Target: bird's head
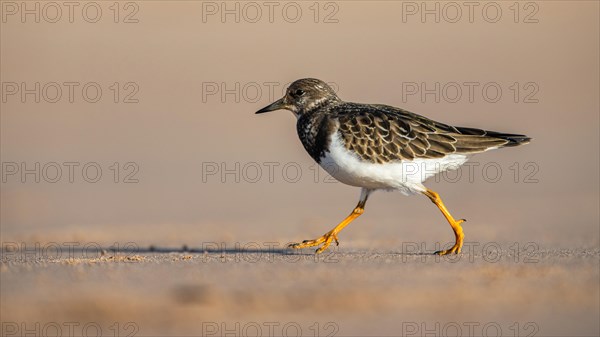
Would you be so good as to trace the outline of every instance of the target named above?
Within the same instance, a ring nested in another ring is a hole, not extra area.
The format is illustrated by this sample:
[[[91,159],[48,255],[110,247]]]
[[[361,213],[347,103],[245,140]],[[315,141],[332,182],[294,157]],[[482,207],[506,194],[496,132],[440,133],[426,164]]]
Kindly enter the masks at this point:
[[[282,98],[256,112],[258,114],[281,109],[289,110],[294,113],[297,117],[314,109],[322,106],[340,101],[335,92],[327,83],[317,79],[308,78],[295,81],[287,88],[286,93]]]

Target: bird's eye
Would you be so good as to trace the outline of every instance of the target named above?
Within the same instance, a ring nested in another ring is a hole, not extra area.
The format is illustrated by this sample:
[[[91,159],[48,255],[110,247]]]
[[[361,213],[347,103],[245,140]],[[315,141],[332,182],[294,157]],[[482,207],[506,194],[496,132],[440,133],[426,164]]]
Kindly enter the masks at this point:
[[[297,89],[293,91],[293,96],[298,97],[299,97],[305,94],[305,92],[301,89]]]

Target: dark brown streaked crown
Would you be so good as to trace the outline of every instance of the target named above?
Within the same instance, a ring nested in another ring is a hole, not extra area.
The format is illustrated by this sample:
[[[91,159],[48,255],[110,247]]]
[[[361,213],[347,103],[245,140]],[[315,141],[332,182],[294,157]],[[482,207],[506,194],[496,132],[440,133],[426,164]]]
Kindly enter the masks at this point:
[[[256,112],[258,114],[281,109],[289,110],[298,116],[315,110],[324,106],[341,102],[334,90],[327,84],[321,80],[310,78],[305,78],[293,82],[287,89],[284,97]]]
[[[287,89],[284,97],[256,112],[258,114],[281,109],[285,109],[293,112],[297,117],[297,129],[298,135],[305,149],[315,161],[320,162],[320,159],[324,154],[328,147],[331,133],[335,132],[336,122],[328,117],[327,113],[335,106],[343,103],[338,97],[334,90],[327,84],[321,80],[310,78],[305,78],[293,82]]]

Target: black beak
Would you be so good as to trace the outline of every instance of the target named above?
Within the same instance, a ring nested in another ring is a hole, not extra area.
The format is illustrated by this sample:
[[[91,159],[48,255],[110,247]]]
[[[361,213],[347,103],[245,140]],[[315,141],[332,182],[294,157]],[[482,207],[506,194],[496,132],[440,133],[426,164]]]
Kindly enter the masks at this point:
[[[285,105],[283,102],[283,98],[282,98],[267,106],[257,111],[255,114],[259,114],[263,113],[277,110],[286,108],[285,107]]]

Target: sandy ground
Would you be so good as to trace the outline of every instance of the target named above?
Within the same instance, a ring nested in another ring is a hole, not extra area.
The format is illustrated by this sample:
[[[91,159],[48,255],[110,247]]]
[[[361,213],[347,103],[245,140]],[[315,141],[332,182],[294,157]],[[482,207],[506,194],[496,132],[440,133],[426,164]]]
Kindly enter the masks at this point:
[[[99,247],[92,245],[71,249],[50,244],[30,246],[28,250],[5,244],[1,261],[2,335],[22,336],[28,331],[37,331],[37,336],[61,334],[123,336],[193,335],[238,336],[393,336],[597,336],[599,332],[599,271],[600,249],[555,249],[504,243],[470,244],[461,255],[450,257],[436,257],[412,244],[393,250],[384,251],[335,248],[319,256],[312,255],[312,250],[288,251],[272,242],[261,247],[256,244],[218,247],[213,244],[173,249],[162,247]]]

